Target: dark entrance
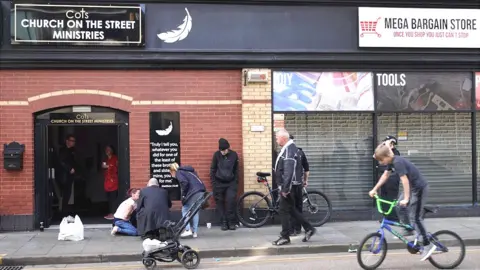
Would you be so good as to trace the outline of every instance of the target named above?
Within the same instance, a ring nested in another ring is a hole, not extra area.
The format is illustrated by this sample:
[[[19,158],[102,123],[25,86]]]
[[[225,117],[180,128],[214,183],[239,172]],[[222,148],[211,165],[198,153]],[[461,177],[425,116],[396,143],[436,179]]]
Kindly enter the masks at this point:
[[[130,186],[130,174],[128,113],[110,108],[102,107],[78,106],[80,107],[64,107],[38,113],[35,116],[34,155],[35,211],[35,226],[39,228],[41,221],[45,227],[59,223],[62,217],[61,211],[62,189],[63,189],[56,171],[59,163],[58,154],[59,149],[64,145],[68,135],[72,135],[76,138],[75,155],[75,161],[78,167],[72,187],[72,194],[68,204],[72,214],[78,214],[84,224],[101,223],[107,223],[111,222],[103,218],[108,212],[108,203],[104,189],[104,170],[101,165],[105,159],[105,146],[113,146],[115,153],[118,157],[118,171],[119,185],[117,205],[123,198]]]

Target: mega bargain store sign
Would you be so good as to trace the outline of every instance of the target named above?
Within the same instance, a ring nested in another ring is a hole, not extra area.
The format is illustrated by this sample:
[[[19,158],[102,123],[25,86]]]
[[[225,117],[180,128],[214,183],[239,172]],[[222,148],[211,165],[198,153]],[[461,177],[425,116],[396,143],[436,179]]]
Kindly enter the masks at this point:
[[[468,9],[427,9],[405,8],[385,8],[359,7],[359,47],[388,47],[421,48],[480,48],[480,10]]]

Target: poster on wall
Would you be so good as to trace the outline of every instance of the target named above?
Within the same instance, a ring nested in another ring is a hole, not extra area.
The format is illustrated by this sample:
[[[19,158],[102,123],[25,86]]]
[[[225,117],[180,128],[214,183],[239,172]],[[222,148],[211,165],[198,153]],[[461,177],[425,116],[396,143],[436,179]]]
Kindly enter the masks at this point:
[[[437,9],[415,8],[389,8],[367,7],[358,7],[358,33],[359,47],[385,47],[408,48],[480,48],[480,9]]]
[[[479,110],[480,108],[480,72],[476,72],[475,74],[476,88],[476,109]]]
[[[11,19],[12,21],[11,44],[43,45],[54,44],[72,45],[121,46],[144,46],[144,18],[142,9],[140,5],[133,6],[71,5],[39,4],[20,4],[14,3]]]
[[[412,72],[396,72],[375,73],[377,106],[377,110],[386,112],[409,111],[420,111],[471,110],[471,98],[473,87],[471,73],[434,73],[426,72],[422,73]]]
[[[181,196],[181,190],[178,181],[171,177],[169,169],[170,164],[175,162],[180,164],[180,112],[150,112],[150,175],[158,180],[160,186],[168,190],[171,200],[180,200]]]
[[[366,72],[301,72],[275,71],[273,74],[273,106],[275,112],[300,111],[374,111],[373,81],[373,74]]]

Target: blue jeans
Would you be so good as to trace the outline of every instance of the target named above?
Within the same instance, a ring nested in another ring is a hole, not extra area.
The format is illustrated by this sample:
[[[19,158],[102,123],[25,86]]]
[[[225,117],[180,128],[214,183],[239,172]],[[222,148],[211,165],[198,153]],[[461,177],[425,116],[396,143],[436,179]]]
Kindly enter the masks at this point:
[[[197,200],[203,196],[203,192],[198,192],[190,197],[187,202],[183,205],[182,210],[182,216],[185,216],[190,208]],[[192,232],[194,233],[198,232],[199,216],[199,212],[197,212],[197,214],[193,217],[192,222]],[[190,230],[190,221],[185,228],[186,232]]]
[[[137,230],[130,222],[122,220],[116,219],[113,224],[119,228],[117,232],[117,233],[132,236],[137,236],[138,234]]]

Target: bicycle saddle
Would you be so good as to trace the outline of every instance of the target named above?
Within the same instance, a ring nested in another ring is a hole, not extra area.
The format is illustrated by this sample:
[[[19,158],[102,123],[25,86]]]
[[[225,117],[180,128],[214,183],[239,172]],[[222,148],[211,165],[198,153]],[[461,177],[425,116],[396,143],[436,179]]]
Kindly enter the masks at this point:
[[[427,213],[436,213],[438,209],[439,208],[433,207],[429,207],[425,206],[424,208],[424,212]]]
[[[258,172],[255,174],[259,177],[268,177],[272,175],[270,173]]]

